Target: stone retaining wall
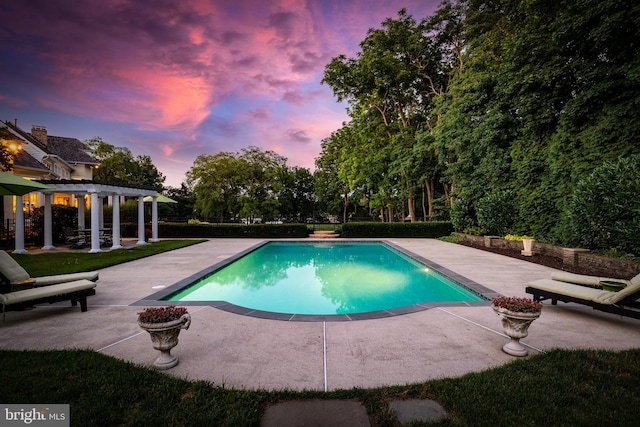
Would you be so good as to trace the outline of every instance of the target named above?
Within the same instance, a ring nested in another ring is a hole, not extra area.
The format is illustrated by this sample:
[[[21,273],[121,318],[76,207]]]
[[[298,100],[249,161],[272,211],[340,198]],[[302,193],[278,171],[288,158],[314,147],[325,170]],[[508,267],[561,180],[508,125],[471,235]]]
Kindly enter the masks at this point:
[[[620,259],[607,257],[593,253],[587,249],[575,248],[566,248],[538,242],[535,242],[533,252],[541,255],[550,256],[562,259],[564,264],[575,266],[594,266],[604,270],[609,271],[611,276],[631,278],[636,275],[640,274],[640,264],[631,261]],[[478,236],[459,233],[455,233],[461,236],[465,237],[467,241],[490,248],[514,249],[523,250],[523,245],[521,241],[506,240],[498,236]]]

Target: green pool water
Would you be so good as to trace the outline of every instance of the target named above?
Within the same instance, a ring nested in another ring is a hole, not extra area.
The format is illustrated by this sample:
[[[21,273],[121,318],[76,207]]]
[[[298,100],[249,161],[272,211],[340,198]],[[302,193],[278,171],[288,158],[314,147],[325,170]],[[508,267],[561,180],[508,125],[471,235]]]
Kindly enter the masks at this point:
[[[383,243],[318,242],[270,242],[231,263],[217,271],[198,280],[168,297],[168,301],[224,301],[240,306],[252,309],[280,313],[321,315],[362,313],[408,306],[419,303],[440,302],[483,301],[479,296],[429,268]]]

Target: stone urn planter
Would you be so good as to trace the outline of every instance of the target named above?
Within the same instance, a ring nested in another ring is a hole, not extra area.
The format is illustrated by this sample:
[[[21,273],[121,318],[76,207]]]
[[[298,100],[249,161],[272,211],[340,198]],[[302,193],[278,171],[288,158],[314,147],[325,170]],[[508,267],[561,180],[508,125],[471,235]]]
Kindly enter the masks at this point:
[[[532,256],[533,254],[533,249],[535,241],[535,239],[530,238],[526,238],[522,240],[523,244],[523,249],[521,252],[522,255],[528,256]]]
[[[507,354],[520,357],[528,355],[528,350],[520,343],[520,339],[525,338],[528,334],[528,329],[532,322],[540,316],[542,307],[542,303],[533,301],[527,298],[509,297],[497,297],[492,300],[492,308],[497,313],[501,320],[504,333],[512,340],[505,344],[502,349]]]
[[[175,347],[178,343],[178,336],[181,329],[188,329],[191,322],[191,318],[185,307],[167,306],[169,307],[154,307],[148,308],[138,314],[138,323],[141,328],[149,333],[153,347],[161,353],[154,362],[154,366],[160,370],[164,370],[169,369],[177,365],[179,361],[177,357],[171,354],[171,349]]]

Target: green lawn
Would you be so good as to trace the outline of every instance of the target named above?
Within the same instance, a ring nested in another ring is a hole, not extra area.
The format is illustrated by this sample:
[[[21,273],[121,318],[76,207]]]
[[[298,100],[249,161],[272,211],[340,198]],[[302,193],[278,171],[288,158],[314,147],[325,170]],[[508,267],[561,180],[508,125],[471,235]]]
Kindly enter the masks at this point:
[[[130,249],[121,249],[90,254],[85,252],[47,252],[36,254],[12,254],[12,256],[32,277],[88,271],[96,270],[118,264],[176,249],[204,242],[207,239],[195,239],[193,240],[166,240],[150,244],[136,246]]]
[[[371,389],[351,389],[326,393],[318,391],[296,392],[284,390],[274,391],[234,389],[202,381],[188,381],[87,350],[49,351],[1,351],[2,403],[70,403],[72,426],[258,426],[267,405],[285,400],[346,398],[358,400],[366,407],[373,426],[399,426],[387,404],[392,399],[427,398],[437,400],[449,414],[448,420],[432,425],[447,426],[614,426],[637,425],[640,400],[640,349],[619,352],[586,350],[574,351],[556,350],[523,359],[484,372],[469,374],[459,378],[434,380],[419,384]]]

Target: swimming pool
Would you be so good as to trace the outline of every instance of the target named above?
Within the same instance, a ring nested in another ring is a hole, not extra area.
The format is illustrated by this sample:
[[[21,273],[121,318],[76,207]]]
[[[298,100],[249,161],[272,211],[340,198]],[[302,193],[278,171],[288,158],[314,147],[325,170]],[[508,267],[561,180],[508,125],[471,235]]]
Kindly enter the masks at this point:
[[[258,245],[226,262],[215,266],[178,283],[167,290],[155,295],[160,300],[182,305],[205,304],[244,314],[250,312],[259,317],[296,316],[298,321],[315,316],[346,316],[350,319],[379,317],[421,310],[439,305],[470,305],[486,303],[488,299],[482,294],[492,291],[465,279],[457,282],[438,272],[438,266],[386,242],[363,242],[271,241]]]

